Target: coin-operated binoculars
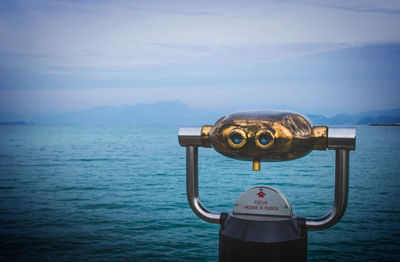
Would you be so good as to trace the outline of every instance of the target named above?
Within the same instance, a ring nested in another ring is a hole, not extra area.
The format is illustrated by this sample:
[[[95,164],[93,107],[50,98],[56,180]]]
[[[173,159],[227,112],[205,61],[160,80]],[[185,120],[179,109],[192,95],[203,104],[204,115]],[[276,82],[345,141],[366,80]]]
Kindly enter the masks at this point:
[[[336,224],[342,217],[347,206],[349,179],[349,151],[355,149],[355,128],[329,128],[325,126],[314,126],[304,117],[294,112],[268,111],[244,111],[230,114],[219,119],[213,126],[207,125],[200,127],[184,127],[179,129],[179,145],[186,147],[186,185],[188,202],[196,215],[207,222],[220,224],[219,239],[219,261],[307,261],[307,230],[324,230]],[[253,162],[253,170],[260,170],[260,162],[284,161],[295,159],[305,156],[313,150],[336,150],[334,203],[332,208],[325,216],[318,218],[307,218],[299,217],[292,213],[292,209],[288,200],[279,190],[266,186],[259,186],[248,189],[238,199],[234,205],[233,211],[228,213],[214,212],[204,207],[199,198],[198,189],[198,147],[213,148],[222,155],[241,160],[249,160]]]

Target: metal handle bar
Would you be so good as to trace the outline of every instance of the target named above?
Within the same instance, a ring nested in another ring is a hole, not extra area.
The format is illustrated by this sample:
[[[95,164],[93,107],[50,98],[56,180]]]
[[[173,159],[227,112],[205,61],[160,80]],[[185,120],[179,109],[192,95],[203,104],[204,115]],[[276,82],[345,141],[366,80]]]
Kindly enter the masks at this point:
[[[336,150],[335,167],[335,184],[334,203],[332,209],[325,216],[318,218],[305,218],[306,222],[306,226],[308,230],[324,230],[336,224],[342,217],[347,207],[349,183],[349,150],[354,150],[356,134],[354,128],[328,128],[327,148]],[[188,202],[195,214],[202,219],[210,223],[219,224],[221,213],[208,210],[200,201],[198,190],[198,148],[201,144],[200,139],[201,128],[181,128],[179,131],[179,140],[182,146],[186,146],[186,186]]]
[[[202,219],[210,223],[219,224],[220,217],[221,213],[219,212],[214,212],[207,209],[201,202],[199,197],[198,188],[198,146],[186,146],[186,183],[187,197],[189,204],[196,215]]]
[[[349,180],[349,150],[341,149],[336,149],[335,168],[335,182],[334,203],[332,209],[325,216],[318,218],[306,218],[306,226],[308,230],[323,230],[328,228],[332,226],[338,222],[344,214],[347,207],[348,198]]]

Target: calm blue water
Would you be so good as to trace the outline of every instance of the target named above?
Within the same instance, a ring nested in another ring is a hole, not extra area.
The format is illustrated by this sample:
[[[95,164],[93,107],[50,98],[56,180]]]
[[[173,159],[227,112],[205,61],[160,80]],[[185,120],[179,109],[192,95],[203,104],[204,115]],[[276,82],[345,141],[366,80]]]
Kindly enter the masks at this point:
[[[0,261],[85,261],[216,261],[218,249],[218,225],[209,224],[197,218],[187,204],[185,192],[185,150],[177,144],[177,127],[85,126],[66,127],[21,126],[17,127],[0,127]],[[350,196],[347,212],[341,222],[328,230],[317,232],[309,232],[309,261],[400,261],[400,127],[374,127],[358,126],[357,131],[357,150],[351,153]],[[334,151],[314,152],[301,159],[283,163],[263,163],[261,172],[251,172],[251,163],[228,159],[209,149],[200,149],[200,196],[206,207],[218,211],[230,211],[237,197],[249,187],[262,184],[272,186],[284,192],[291,202],[295,213],[302,216],[320,216],[329,211],[333,198]]]

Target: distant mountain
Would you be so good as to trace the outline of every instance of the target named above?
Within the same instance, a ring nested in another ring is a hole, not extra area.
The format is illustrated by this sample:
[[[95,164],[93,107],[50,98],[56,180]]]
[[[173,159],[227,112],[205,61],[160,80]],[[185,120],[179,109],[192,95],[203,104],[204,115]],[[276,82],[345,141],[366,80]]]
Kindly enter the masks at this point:
[[[18,115],[10,116],[4,116],[0,115],[0,121],[8,123],[31,123],[49,125],[112,125],[114,124],[133,125],[195,125],[214,124],[220,117],[229,112],[216,112],[199,109],[192,109],[182,102],[176,101],[163,101],[150,104],[141,104],[117,106],[102,106],[74,112],[60,113],[51,115],[29,116]],[[342,125],[389,124],[400,123],[400,108],[395,109],[364,112],[352,115],[348,114],[339,114],[332,117],[327,117],[322,115],[310,114],[306,116],[316,125]]]
[[[314,124],[333,125],[342,125],[346,124],[351,125],[355,125],[378,124],[391,124],[400,123],[400,108],[395,108],[397,109],[385,110],[367,111],[352,115],[346,114],[339,114],[329,118],[321,115],[307,115],[312,120]]]
[[[208,112],[200,110],[195,110],[190,108],[185,104],[178,101],[162,101],[150,104],[141,104],[117,106],[102,106],[74,112],[53,115],[44,117],[40,117],[35,120],[35,123],[40,124],[55,124],[78,125],[86,124],[89,125],[102,125],[123,124],[142,125],[173,124],[171,125],[195,124],[200,125],[205,122],[214,123],[216,118],[220,116],[218,113]]]
[[[17,126],[26,125],[30,125],[30,123],[28,123],[25,121],[11,121],[9,122],[0,122],[0,126],[12,126],[19,125]]]

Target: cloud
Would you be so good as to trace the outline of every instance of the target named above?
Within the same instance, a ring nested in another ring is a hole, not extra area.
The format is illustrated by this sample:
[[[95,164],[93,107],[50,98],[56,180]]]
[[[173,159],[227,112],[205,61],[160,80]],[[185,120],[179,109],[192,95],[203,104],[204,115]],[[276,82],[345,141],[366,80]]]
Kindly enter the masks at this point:
[[[245,3],[235,1],[229,4],[219,2],[165,1],[148,3],[144,1],[116,1],[111,4],[105,1],[40,1],[21,1],[7,17],[14,17],[12,21],[6,18],[0,18],[0,32],[8,37],[0,40],[1,53],[18,53],[29,52],[33,55],[42,55],[53,56],[55,64],[82,64],[82,59],[88,64],[109,62],[113,64],[141,61],[148,66],[149,61],[162,64],[176,62],[172,57],[180,58],[197,57],[212,59],[216,52],[226,52],[235,55],[243,50],[266,49],[271,46],[291,44],[293,49],[298,45],[302,50],[307,43],[337,43],[340,49],[342,44],[364,44],[374,42],[389,42],[400,41],[400,34],[393,25],[399,23],[399,15],[392,13],[383,15],[366,13],[344,12],[336,7],[355,8],[354,5],[334,4],[330,8],[328,2],[318,5],[312,1],[290,3],[278,1],[253,1]],[[81,50],[88,50],[97,54],[96,57],[83,55]],[[26,22],[18,25],[15,20]],[[363,9],[367,9],[372,5],[368,5]],[[282,53],[275,56],[285,55]]]
[[[120,0],[116,1],[17,0],[0,2],[0,35],[5,36],[0,39],[0,92],[22,91],[33,92],[31,97],[41,97],[33,91],[46,90],[72,91],[89,89],[113,92],[115,88],[135,89],[135,102],[145,101],[148,94],[160,98],[187,95],[181,99],[194,104],[210,102],[209,98],[198,98],[191,100],[190,95],[198,88],[221,95],[229,93],[229,89],[244,86],[254,91],[279,87],[284,89],[286,93],[297,96],[297,85],[306,88],[319,85],[326,86],[329,94],[335,81],[342,75],[349,76],[345,71],[325,64],[311,67],[317,74],[309,74],[303,63],[297,64],[303,57],[312,60],[319,54],[371,45],[400,42],[400,32],[395,25],[400,24],[399,5],[391,1],[300,1],[139,1]],[[83,104],[92,105],[89,101],[94,96],[81,90]],[[247,103],[260,99],[240,94]],[[241,102],[233,96],[226,102],[235,103]],[[60,99],[61,95],[49,92]],[[55,107],[64,103],[50,104]],[[114,99],[109,103],[118,103]]]
[[[385,14],[400,14],[400,5],[399,1],[395,0],[383,0],[385,1],[365,0],[361,1],[355,0],[334,0],[336,1],[328,0],[295,0],[292,2],[297,2],[305,4],[313,5],[326,8],[330,8],[342,10],[350,12],[378,13]]]

